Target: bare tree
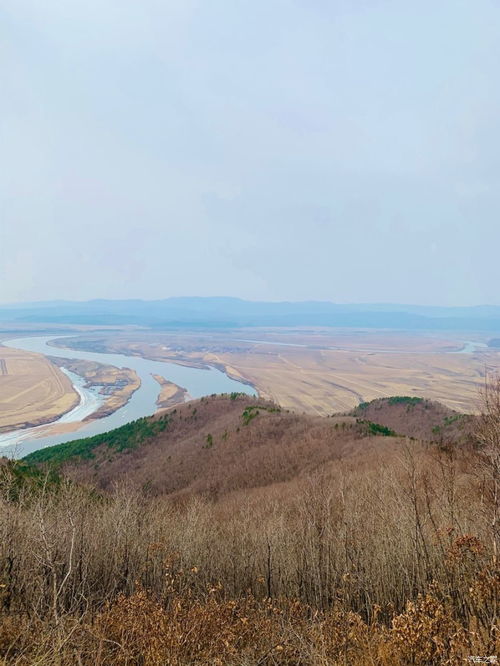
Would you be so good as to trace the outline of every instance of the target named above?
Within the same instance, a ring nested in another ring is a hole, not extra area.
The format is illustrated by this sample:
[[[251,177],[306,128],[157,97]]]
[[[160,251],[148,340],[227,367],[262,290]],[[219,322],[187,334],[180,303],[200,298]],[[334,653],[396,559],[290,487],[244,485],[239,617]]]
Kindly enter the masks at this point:
[[[500,470],[500,374],[486,374],[484,387],[481,392],[481,413],[478,428],[476,432],[476,438],[480,448],[479,453],[479,467],[484,480],[483,489],[483,495],[487,509],[490,513],[490,519],[493,566],[496,568],[498,564],[499,538]]]

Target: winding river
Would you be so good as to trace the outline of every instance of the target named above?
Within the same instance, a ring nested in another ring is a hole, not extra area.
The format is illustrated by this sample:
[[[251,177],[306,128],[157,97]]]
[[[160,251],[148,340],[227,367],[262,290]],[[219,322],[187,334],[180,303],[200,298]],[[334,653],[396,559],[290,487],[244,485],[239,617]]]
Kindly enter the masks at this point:
[[[161,387],[151,374],[156,374],[186,389],[192,399],[216,393],[244,392],[250,395],[256,395],[252,387],[232,379],[216,368],[201,369],[184,366],[169,362],[154,361],[134,356],[83,351],[50,346],[48,342],[62,337],[47,336],[10,339],[2,343],[4,346],[61,358],[86,360],[135,370],[141,379],[141,386],[132,396],[128,403],[109,416],[89,422],[76,431],[63,434],[44,435],[47,425],[28,428],[0,434],[0,450],[3,455],[23,456],[35,450],[51,445],[91,436],[105,432],[141,417],[153,414],[157,409],[156,403]],[[65,374],[70,378],[80,398],[79,405],[50,425],[77,422],[94,412],[102,402],[102,397],[95,388],[85,388],[85,380],[64,368]]]
[[[83,351],[50,346],[50,341],[72,336],[44,336],[18,338],[3,342],[4,346],[61,358],[86,360],[135,370],[141,379],[141,386],[132,396],[128,403],[107,417],[87,422],[75,432],[47,435],[47,425],[27,428],[0,434],[0,452],[5,455],[21,456],[43,447],[94,435],[113,429],[138,418],[152,414],[157,410],[156,402],[161,388],[151,374],[156,374],[186,389],[191,398],[197,398],[215,393],[244,392],[251,395],[256,395],[253,388],[230,378],[215,368],[203,369],[187,367],[170,362],[154,361],[134,356]],[[99,392],[100,387],[88,388],[84,379],[62,367],[63,372],[71,379],[75,390],[80,396],[79,404],[50,425],[80,422],[98,409],[104,398]],[[487,345],[480,342],[464,341],[462,349],[446,352],[453,354],[471,354],[486,349]],[[251,340],[257,344],[280,344],[272,341]],[[308,346],[288,343],[280,343],[289,346]],[[395,351],[379,350],[388,353],[400,353]]]

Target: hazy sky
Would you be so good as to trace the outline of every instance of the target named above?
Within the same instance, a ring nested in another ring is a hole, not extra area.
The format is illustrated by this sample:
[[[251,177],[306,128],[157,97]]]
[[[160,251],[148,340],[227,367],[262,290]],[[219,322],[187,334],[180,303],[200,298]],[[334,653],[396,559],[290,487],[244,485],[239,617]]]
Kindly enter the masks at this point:
[[[253,299],[319,299],[340,302],[393,302],[443,304],[500,303],[500,0],[89,0],[0,0],[0,302],[65,298],[160,298],[175,295],[230,295]]]

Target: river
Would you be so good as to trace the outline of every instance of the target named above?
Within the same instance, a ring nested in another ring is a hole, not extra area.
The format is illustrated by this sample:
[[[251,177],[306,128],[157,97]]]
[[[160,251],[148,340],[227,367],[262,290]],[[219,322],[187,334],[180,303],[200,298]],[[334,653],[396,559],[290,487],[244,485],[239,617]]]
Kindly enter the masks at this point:
[[[184,366],[169,362],[154,361],[134,356],[83,351],[50,346],[48,342],[62,337],[47,336],[37,337],[14,338],[3,342],[4,346],[61,358],[88,360],[121,368],[126,367],[135,370],[141,379],[141,386],[132,396],[128,403],[109,416],[89,422],[75,432],[53,435],[42,435],[47,425],[0,433],[0,450],[3,455],[23,456],[35,450],[48,446],[102,433],[144,416],[151,415],[158,409],[156,403],[161,387],[151,374],[156,374],[186,389],[192,399],[216,393],[244,392],[250,395],[255,395],[255,391],[252,387],[232,379],[216,368],[201,369]],[[52,424],[77,422],[95,411],[103,399],[95,388],[85,389],[85,380],[64,368],[65,374],[70,377],[75,389],[80,396],[80,404]]]

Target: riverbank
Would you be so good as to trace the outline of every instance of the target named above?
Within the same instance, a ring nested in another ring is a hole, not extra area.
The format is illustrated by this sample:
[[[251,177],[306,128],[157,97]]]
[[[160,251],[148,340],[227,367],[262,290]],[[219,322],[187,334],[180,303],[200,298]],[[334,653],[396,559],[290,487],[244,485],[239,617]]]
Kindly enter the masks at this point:
[[[164,345],[138,341],[133,343],[120,338],[88,339],[81,337],[68,338],[57,338],[50,341],[50,346],[59,348],[103,354],[123,354],[156,362],[165,363],[201,370],[209,370],[215,368],[232,380],[250,387],[256,394],[260,395],[260,391],[254,382],[239,369],[230,363],[226,362],[222,356],[208,351],[183,351],[176,347],[174,348]]]
[[[0,346],[0,432],[8,432],[15,429],[24,429],[54,422],[65,414],[72,411],[80,402],[80,397],[73,385],[71,379],[44,356],[16,349]]]
[[[160,393],[156,402],[157,406],[161,409],[169,408],[185,402],[190,399],[187,389],[183,388],[159,375],[154,374],[153,377],[159,384],[161,388]]]
[[[126,405],[135,391],[139,389],[141,381],[137,373],[129,368],[121,368],[92,361],[77,359],[70,359],[55,357],[48,357],[56,366],[66,368],[85,379],[85,388],[98,388],[100,396],[104,396],[104,401],[97,410],[83,419],[85,421],[106,417]]]
[[[159,384],[154,375],[159,376],[178,387],[185,387],[189,396],[195,399],[204,396],[219,393],[245,392],[253,395],[253,391],[240,382],[234,381],[214,367],[191,367],[170,362],[166,359],[162,361],[152,361],[137,355],[126,355],[114,353],[90,352],[63,346],[67,339],[58,337],[59,348],[53,344],[54,338],[50,336],[29,337],[12,339],[4,343],[7,347],[51,357],[55,354],[61,359],[61,366],[69,367],[75,361],[84,361],[103,366],[112,366],[119,369],[129,369],[136,373],[141,385],[130,393],[128,401],[111,413],[95,419],[95,414],[102,404],[102,396],[95,387],[85,388],[86,380],[73,373],[73,383],[81,383],[81,393],[91,399],[100,399],[100,404],[82,414],[78,406],[65,417],[54,422],[54,426],[47,431],[29,427],[23,431],[13,431],[0,435],[0,446],[5,454],[18,457],[47,446],[103,433],[158,411]],[[181,398],[176,390],[168,389],[169,397]],[[82,370],[82,365],[71,367]],[[54,370],[60,371],[54,365]]]

